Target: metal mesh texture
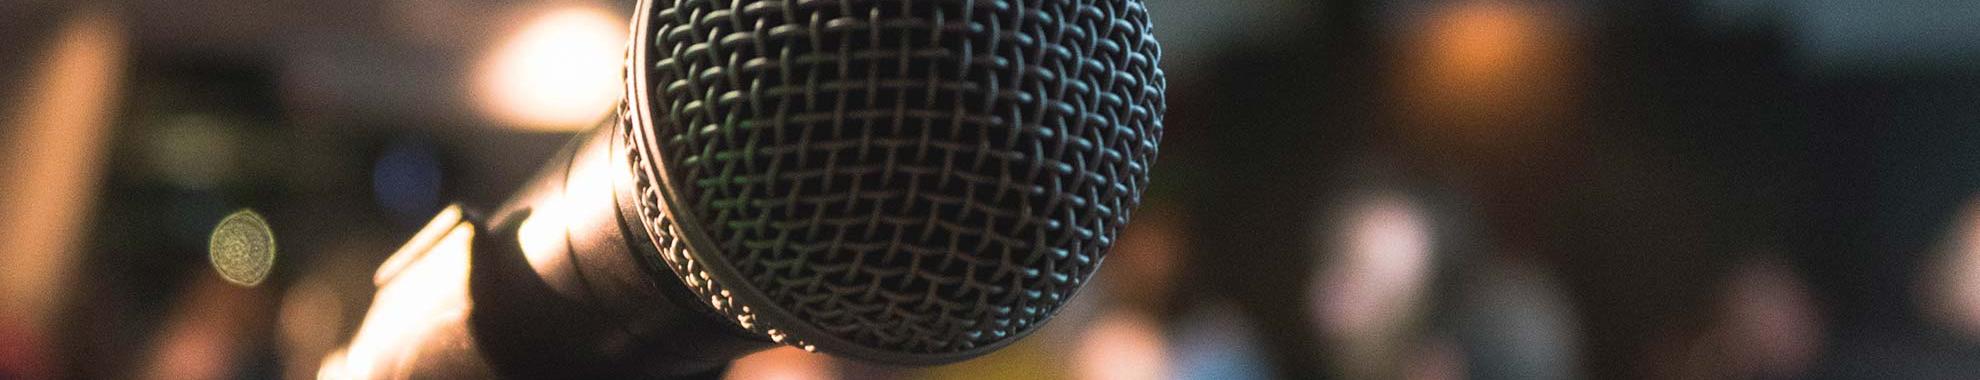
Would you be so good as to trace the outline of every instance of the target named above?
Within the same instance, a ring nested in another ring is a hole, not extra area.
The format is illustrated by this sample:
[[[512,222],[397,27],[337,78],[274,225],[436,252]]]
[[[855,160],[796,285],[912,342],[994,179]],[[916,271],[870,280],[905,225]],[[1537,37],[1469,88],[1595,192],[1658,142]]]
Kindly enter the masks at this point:
[[[750,1],[662,0],[652,10],[649,83],[654,115],[650,140],[674,194],[680,224],[704,231],[718,252],[700,252],[704,266],[720,260],[742,276],[728,285],[753,287],[769,298],[768,305],[811,325],[778,332],[826,334],[823,338],[906,355],[965,352],[1022,335],[1054,313],[1092,273],[1141,198],[1162,131],[1164,80],[1147,13],[1139,0],[814,0]],[[728,292],[697,286],[705,298],[729,301]]]

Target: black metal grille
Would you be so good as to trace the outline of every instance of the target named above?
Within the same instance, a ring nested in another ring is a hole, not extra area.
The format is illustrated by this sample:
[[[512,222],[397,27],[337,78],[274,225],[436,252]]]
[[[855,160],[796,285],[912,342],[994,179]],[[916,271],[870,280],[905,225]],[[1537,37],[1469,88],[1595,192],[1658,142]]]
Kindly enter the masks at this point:
[[[706,232],[720,252],[698,252],[729,263],[772,304],[835,339],[889,352],[950,354],[1021,336],[1056,311],[1091,274],[1140,199],[1160,138],[1164,83],[1146,11],[1138,0],[1033,1],[833,0],[734,1],[663,0],[654,8],[650,79],[655,143],[687,224]]]

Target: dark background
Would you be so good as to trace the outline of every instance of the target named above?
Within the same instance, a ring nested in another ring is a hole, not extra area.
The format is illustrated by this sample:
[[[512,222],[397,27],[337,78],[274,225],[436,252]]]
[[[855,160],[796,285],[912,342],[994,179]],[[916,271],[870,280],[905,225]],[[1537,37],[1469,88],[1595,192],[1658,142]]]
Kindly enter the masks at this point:
[[[1149,0],[1169,81],[1167,132],[1150,194],[1093,287],[1042,333],[986,359],[933,369],[875,367],[782,348],[746,358],[730,374],[736,378],[1307,378],[1518,379],[1615,378],[1972,378],[1980,375],[1980,81],[1980,3],[1950,0],[1551,0]],[[614,84],[630,1],[530,0],[174,0],[88,1],[0,0],[0,166],[0,378],[304,378],[355,329],[371,296],[370,271],[446,203],[492,206],[520,185],[562,143],[603,116]],[[243,208],[264,214],[280,244],[273,273],[257,287],[223,281],[207,263],[207,235],[221,218]]]

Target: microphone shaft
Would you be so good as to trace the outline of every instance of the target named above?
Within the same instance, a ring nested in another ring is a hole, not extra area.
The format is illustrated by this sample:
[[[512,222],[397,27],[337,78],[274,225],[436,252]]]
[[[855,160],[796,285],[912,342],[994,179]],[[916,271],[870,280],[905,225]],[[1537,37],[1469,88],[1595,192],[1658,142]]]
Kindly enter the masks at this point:
[[[574,139],[510,199],[484,218],[456,206],[444,211],[381,266],[373,280],[380,288],[360,330],[348,347],[326,359],[321,374],[331,378],[637,377],[715,377],[736,357],[773,346],[703,306],[675,276],[653,274],[664,269],[632,206],[635,194],[621,118],[613,118]]]

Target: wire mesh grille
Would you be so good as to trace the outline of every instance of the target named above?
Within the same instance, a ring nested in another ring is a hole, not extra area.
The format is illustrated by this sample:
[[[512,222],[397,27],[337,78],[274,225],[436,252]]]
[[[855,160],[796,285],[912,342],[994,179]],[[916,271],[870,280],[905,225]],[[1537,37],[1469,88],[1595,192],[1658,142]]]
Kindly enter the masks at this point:
[[[679,0],[656,5],[649,82],[657,118],[651,136],[687,222],[707,232],[720,256],[772,303],[833,338],[888,352],[943,353],[965,351],[1023,334],[1048,317],[1089,277],[1140,199],[1160,139],[1164,83],[1147,13],[1139,1],[853,0],[715,1]]]

